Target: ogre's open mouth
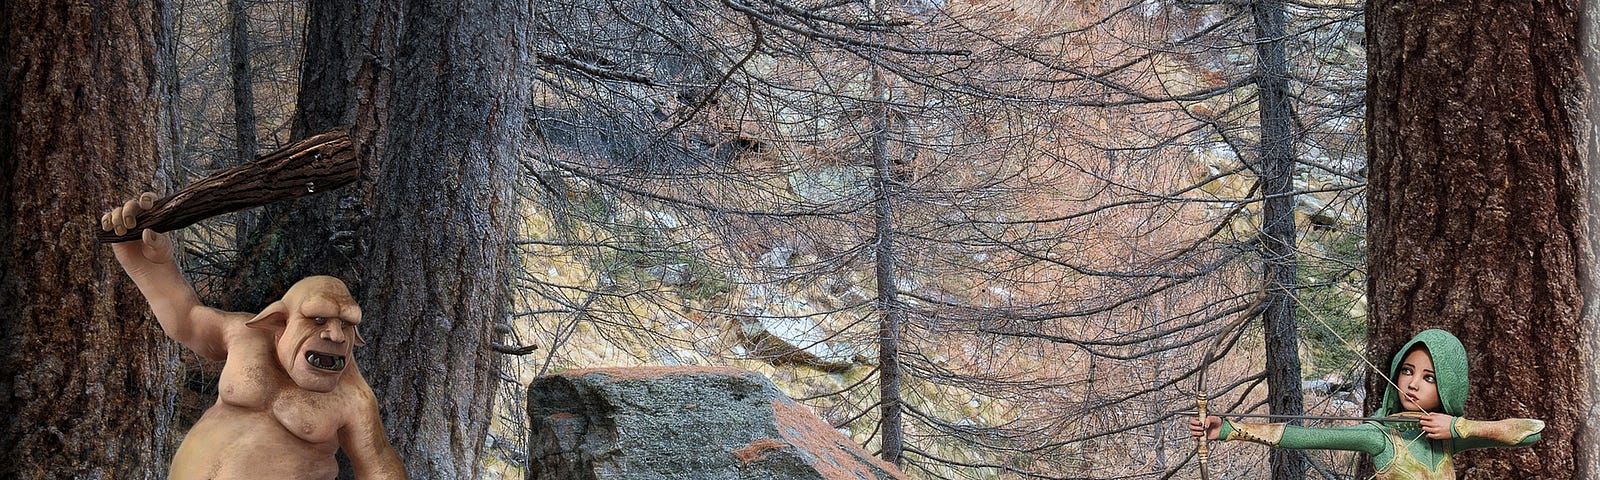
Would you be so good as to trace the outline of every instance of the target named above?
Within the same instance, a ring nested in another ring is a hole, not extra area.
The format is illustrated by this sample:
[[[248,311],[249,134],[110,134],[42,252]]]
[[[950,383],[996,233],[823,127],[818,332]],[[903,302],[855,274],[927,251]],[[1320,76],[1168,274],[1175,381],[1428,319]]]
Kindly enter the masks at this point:
[[[334,371],[342,371],[346,362],[346,358],[341,355],[337,355],[313,351],[307,351],[306,358],[308,363],[314,367],[325,370]]]

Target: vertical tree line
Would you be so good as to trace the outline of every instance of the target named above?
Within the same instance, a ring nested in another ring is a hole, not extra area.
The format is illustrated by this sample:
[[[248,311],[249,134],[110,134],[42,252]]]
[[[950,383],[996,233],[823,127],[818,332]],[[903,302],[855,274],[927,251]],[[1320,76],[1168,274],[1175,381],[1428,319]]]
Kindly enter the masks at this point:
[[[1289,66],[1285,45],[1289,40],[1283,2],[1279,0],[1257,0],[1251,8],[1256,31],[1256,84],[1260,129],[1257,150],[1262,201],[1260,247],[1264,273],[1265,301],[1261,313],[1266,356],[1265,364],[1270,411],[1275,414],[1298,415],[1304,412],[1301,379],[1300,348],[1296,322],[1298,287],[1297,269],[1296,196],[1293,180],[1296,172],[1296,135],[1292,121]],[[1305,478],[1308,466],[1303,451],[1276,448],[1271,454],[1272,478],[1282,480]]]
[[[245,0],[228,0],[227,5],[228,15],[229,75],[232,81],[232,96],[234,111],[235,143],[234,164],[244,163],[254,159],[258,147],[256,135],[256,119],[254,101],[254,92],[250,58],[251,49],[249,16]]]
[[[1594,468],[1580,463],[1590,449],[1576,441],[1593,420],[1584,414],[1594,397],[1586,376],[1594,366],[1581,314],[1585,306],[1583,285],[1593,254],[1586,233],[1591,183],[1581,147],[1589,141],[1582,110],[1594,93],[1582,66],[1578,5],[1551,5],[1538,2],[1455,3],[1449,2],[1394,3],[1374,0],[1368,6],[1370,156],[1373,186],[1370,197],[1370,291],[1374,305],[1369,338],[1370,358],[1387,359],[1411,334],[1426,328],[1443,328],[1461,337],[1471,357],[1472,394],[1465,411],[1470,418],[1541,417],[1547,424],[1542,441],[1530,448],[1475,452],[1457,457],[1456,470],[1468,478],[1525,478],[1559,476]],[[1372,378],[1368,390],[1382,392],[1383,378]],[[1494,31],[1495,42],[1481,40]]]
[[[174,85],[168,3],[143,2],[130,5],[74,4],[23,1],[0,4],[0,214],[0,362],[0,407],[11,417],[0,429],[0,478],[151,478],[163,476],[181,430],[172,412],[178,392],[178,346],[164,337],[140,296],[105,247],[94,240],[100,215],[144,190],[164,188],[168,180],[159,175],[172,158]]]

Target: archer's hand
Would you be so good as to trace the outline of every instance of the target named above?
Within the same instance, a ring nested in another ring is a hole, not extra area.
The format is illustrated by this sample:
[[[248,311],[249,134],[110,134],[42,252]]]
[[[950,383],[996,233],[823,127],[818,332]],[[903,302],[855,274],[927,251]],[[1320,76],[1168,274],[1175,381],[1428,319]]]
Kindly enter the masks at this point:
[[[135,199],[131,200],[103,215],[101,219],[102,230],[120,235],[137,226],[138,216],[152,208],[158,196],[150,192],[145,192]],[[173,257],[173,249],[171,241],[166,235],[145,228],[141,241],[122,242],[112,245],[120,260],[133,249],[137,248],[138,254],[151,263],[168,263]]]
[[[1452,425],[1455,417],[1442,413],[1428,413],[1421,417],[1419,422],[1424,433],[1427,438],[1435,440],[1442,440],[1452,438]]]
[[[1207,416],[1207,424],[1203,429],[1198,417],[1189,419],[1189,428],[1191,431],[1191,437],[1198,438],[1204,434],[1208,440],[1217,440],[1222,422],[1221,418],[1213,416]]]

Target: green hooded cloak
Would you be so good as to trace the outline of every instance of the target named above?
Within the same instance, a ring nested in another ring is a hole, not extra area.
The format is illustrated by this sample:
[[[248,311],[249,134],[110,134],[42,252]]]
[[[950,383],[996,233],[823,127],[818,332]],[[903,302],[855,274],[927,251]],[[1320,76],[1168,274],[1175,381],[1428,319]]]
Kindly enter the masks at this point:
[[[1400,395],[1391,379],[1397,378],[1404,357],[1414,346],[1421,345],[1427,350],[1433,363],[1437,389],[1444,413],[1457,417],[1464,416],[1464,406],[1468,395],[1469,385],[1467,356],[1464,347],[1457,337],[1443,330],[1431,329],[1417,334],[1394,355],[1386,382],[1383,405],[1374,415],[1380,418],[1408,410],[1401,406]]]

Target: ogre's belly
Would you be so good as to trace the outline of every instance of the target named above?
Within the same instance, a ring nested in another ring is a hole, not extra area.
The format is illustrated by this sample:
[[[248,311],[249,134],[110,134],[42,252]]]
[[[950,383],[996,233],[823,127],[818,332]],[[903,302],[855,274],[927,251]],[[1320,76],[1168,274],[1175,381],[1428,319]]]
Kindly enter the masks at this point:
[[[331,479],[337,477],[337,466],[334,455],[338,447],[337,442],[312,443],[295,436],[268,412],[245,410],[220,402],[206,411],[186,435],[172,461],[168,477],[175,480],[200,479]]]

